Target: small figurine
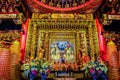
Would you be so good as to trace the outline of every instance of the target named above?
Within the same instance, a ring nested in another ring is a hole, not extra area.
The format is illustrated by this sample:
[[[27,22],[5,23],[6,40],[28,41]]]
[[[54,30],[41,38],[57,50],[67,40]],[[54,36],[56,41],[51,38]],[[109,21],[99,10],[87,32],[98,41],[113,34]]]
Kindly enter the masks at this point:
[[[1,8],[1,12],[7,12],[7,8],[6,4],[2,4]]]

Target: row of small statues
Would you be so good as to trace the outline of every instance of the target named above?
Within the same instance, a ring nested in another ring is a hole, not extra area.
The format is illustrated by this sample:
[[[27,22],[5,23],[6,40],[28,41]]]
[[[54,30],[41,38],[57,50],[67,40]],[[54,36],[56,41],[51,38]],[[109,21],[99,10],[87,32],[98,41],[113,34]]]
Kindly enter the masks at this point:
[[[45,60],[38,60],[34,59],[36,60],[33,59],[31,63],[31,60],[29,60],[25,62],[24,63],[24,64],[28,64],[28,66],[30,66],[32,62],[32,66],[34,64],[36,66],[41,66],[42,69],[45,68],[49,67],[52,71],[79,71],[82,66],[82,65],[76,62],[66,62],[68,61],[64,62],[65,61],[61,62],[53,62],[55,61],[50,62]]]
[[[109,6],[109,11],[106,13],[111,14],[120,14],[120,0],[107,0],[106,5],[108,8]]]
[[[108,14],[120,14],[120,4],[117,8],[117,6],[111,8],[108,12]]]
[[[80,5],[85,3],[91,0],[38,0],[46,4],[51,6],[64,8],[67,7],[68,4],[68,7],[71,7]]]
[[[17,8],[16,7],[20,6],[21,3],[16,4],[13,0],[12,2],[6,1],[0,1],[0,12],[18,12]],[[13,4],[13,2],[14,2],[14,3]]]
[[[51,66],[53,71],[80,71],[80,69],[82,66],[82,65],[76,62],[61,62],[63,63],[57,62],[53,62],[55,63],[50,63],[50,67]]]

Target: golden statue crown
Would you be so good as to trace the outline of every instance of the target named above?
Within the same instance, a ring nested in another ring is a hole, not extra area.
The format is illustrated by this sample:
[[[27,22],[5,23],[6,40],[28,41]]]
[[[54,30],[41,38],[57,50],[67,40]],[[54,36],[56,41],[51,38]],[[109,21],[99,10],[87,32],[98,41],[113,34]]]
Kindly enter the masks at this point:
[[[116,44],[112,41],[111,41],[109,42],[108,42],[107,46],[110,45],[114,45]]]

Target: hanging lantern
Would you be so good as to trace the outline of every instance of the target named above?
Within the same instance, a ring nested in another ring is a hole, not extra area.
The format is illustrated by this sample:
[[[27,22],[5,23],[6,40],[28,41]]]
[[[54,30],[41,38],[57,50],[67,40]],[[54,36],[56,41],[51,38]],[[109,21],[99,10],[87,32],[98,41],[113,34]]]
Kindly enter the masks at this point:
[[[108,73],[108,78],[111,80],[119,80],[119,74],[118,70],[119,70],[118,60],[118,56],[117,53],[118,55],[117,50],[115,43],[111,40],[107,43],[107,54],[108,68],[109,72]],[[113,74],[110,73],[115,73]]]
[[[10,52],[9,48],[0,48],[0,80],[9,80],[10,78]]]

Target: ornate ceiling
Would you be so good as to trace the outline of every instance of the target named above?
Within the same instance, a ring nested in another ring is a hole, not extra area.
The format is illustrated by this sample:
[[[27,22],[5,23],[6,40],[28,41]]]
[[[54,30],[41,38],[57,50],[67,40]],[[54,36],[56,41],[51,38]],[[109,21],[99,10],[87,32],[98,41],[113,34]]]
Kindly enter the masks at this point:
[[[102,0],[25,0],[26,5],[28,6],[31,12],[48,13],[94,13],[100,5],[102,2]]]

